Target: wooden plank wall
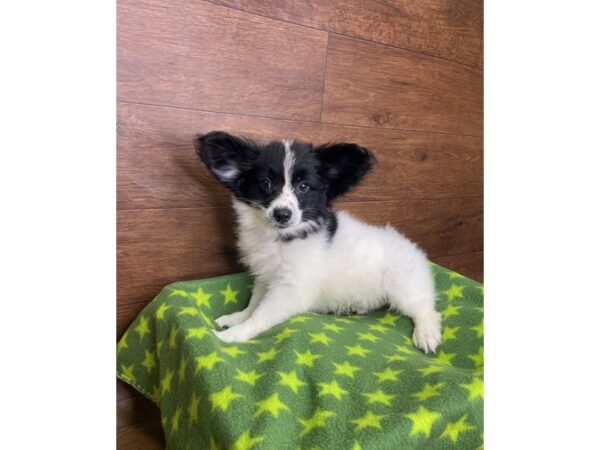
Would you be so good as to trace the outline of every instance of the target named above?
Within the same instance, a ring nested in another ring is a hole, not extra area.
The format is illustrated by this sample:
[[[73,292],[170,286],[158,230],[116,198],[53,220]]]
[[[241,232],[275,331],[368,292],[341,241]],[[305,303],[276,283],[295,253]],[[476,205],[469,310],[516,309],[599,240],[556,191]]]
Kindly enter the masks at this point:
[[[262,140],[296,137],[315,142],[354,141],[375,151],[380,163],[363,184],[337,205],[375,224],[391,223],[425,248],[431,259],[481,281],[483,276],[483,139],[482,0],[393,0],[385,2],[354,0],[211,0],[118,0],[118,139],[117,328],[119,337],[141,309],[166,284],[176,280],[208,277],[244,270],[236,263],[229,196],[198,162],[191,143],[193,134],[220,129]],[[125,385],[117,383],[118,446],[123,449],[164,447],[156,408]]]

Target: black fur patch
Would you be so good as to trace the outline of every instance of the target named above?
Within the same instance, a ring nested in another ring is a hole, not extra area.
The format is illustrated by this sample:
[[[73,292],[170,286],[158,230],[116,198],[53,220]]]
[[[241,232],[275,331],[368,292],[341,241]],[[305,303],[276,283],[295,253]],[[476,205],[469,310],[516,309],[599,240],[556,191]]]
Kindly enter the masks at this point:
[[[305,238],[311,234],[323,230],[327,232],[329,241],[335,235],[337,228],[337,216],[331,209],[332,201],[344,194],[357,184],[376,162],[375,158],[369,150],[356,144],[342,143],[325,145],[315,148],[311,144],[300,141],[294,141],[289,148],[294,156],[291,185],[298,202],[302,222],[310,222],[310,227],[294,234],[281,229],[279,238],[285,242]],[[280,141],[274,141],[264,146],[248,139],[236,137],[219,131],[196,136],[195,143],[197,152],[202,160],[219,181],[232,191],[238,200],[257,208],[268,208],[272,201],[279,196],[284,186],[284,173],[285,145]]]

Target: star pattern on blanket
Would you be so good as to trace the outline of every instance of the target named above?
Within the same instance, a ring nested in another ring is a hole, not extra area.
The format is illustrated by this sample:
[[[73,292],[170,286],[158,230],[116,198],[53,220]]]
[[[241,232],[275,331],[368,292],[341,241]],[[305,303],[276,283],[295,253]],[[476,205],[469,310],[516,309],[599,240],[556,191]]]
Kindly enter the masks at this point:
[[[308,313],[296,316],[247,342],[224,344],[213,333],[216,317],[242,310],[250,296],[251,280],[248,276],[228,276],[210,281],[179,282],[166,288],[138,317],[119,341],[117,373],[160,406],[168,448],[254,449],[283,448],[357,449],[376,448],[381,438],[381,448],[390,430],[386,423],[398,425],[398,448],[482,448],[483,365],[484,361],[482,287],[466,278],[432,264],[443,323],[442,345],[436,353],[427,355],[415,348],[412,342],[413,323],[407,318],[388,309],[360,315],[335,315]]]
[[[314,428],[321,427],[326,427],[326,418],[332,417],[336,415],[333,411],[323,410],[319,407],[317,407],[313,415],[309,418],[305,420],[300,418],[299,421],[302,425],[303,429],[301,433],[301,436],[311,432]]]

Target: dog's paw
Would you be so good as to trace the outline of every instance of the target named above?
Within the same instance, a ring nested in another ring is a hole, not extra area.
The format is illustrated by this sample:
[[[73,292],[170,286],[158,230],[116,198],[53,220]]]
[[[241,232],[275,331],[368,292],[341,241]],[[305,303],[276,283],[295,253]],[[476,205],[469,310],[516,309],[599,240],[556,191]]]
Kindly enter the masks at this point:
[[[242,342],[249,340],[253,337],[247,331],[244,327],[240,326],[233,326],[225,330],[220,331],[212,330],[213,334],[217,336],[220,340],[227,343]]]
[[[229,328],[242,323],[247,317],[243,310],[238,312],[235,312],[231,314],[221,316],[214,321],[222,328]]]
[[[415,321],[415,328],[413,334],[413,342],[416,347],[427,353],[435,352],[437,348],[440,344],[442,339],[441,332],[441,318],[438,312],[434,312],[426,317],[422,317]]]

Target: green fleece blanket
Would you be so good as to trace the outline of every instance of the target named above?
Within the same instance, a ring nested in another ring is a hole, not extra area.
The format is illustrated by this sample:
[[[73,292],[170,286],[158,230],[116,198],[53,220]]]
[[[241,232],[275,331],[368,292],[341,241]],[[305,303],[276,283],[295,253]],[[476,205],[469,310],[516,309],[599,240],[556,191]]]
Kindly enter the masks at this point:
[[[413,326],[410,320],[383,310],[364,315],[346,316],[307,314],[295,317],[246,343],[224,344],[210,332],[216,326],[214,319],[245,307],[250,297],[252,280],[246,273],[203,280],[179,282],[167,286],[141,313],[120,340],[117,352],[117,375],[159,406],[167,445],[171,449],[402,449],[483,448],[483,288],[480,284],[433,264],[439,299],[437,307],[444,317],[443,342],[436,354],[426,355],[413,347],[411,340]]]

